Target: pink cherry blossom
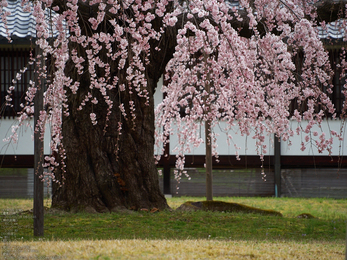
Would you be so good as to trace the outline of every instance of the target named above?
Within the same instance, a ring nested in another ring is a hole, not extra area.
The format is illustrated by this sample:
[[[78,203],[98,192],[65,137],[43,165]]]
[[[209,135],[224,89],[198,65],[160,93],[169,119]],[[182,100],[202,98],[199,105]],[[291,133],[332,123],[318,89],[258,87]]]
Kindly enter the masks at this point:
[[[207,121],[211,128],[222,127],[229,143],[233,145],[233,133],[250,136],[255,140],[260,159],[269,149],[265,143],[266,137],[275,135],[289,142],[296,134],[305,136],[301,146],[304,151],[307,142],[315,143],[319,151],[331,151],[332,137],[340,138],[340,134],[332,132],[325,135],[317,131],[324,117],[324,111],[334,114],[334,107],[327,93],[322,92],[323,87],[329,91],[332,74],[329,64],[328,54],[318,36],[317,29],[318,22],[314,6],[307,1],[293,0],[284,1],[262,0],[250,1],[240,0],[238,8],[231,8],[226,1],[212,0],[194,0],[187,2],[167,0],[124,1],[110,0],[106,1],[98,0],[83,1],[69,0],[60,8],[51,0],[34,1],[22,0],[22,6],[35,17],[37,36],[36,43],[42,50],[42,56],[32,57],[31,64],[36,64],[35,71],[41,80],[46,82],[45,105],[51,109],[41,115],[39,125],[44,130],[45,122],[50,122],[52,134],[51,150],[59,153],[64,167],[65,150],[62,146],[62,118],[71,115],[68,95],[76,95],[76,109],[81,110],[106,104],[104,132],[106,131],[114,104],[114,94],[126,91],[133,97],[137,95],[143,101],[143,105],[149,105],[154,93],[147,82],[151,58],[167,50],[158,47],[171,32],[170,41],[176,42],[174,53],[163,62],[167,73],[163,76],[169,82],[161,88],[166,97],[156,109],[156,144],[158,148],[158,159],[163,151],[163,144],[169,143],[169,137],[177,128],[178,146],[173,148],[177,155],[176,167],[183,170],[185,161],[184,155],[205,142],[201,135],[201,127]],[[118,135],[123,133],[122,121],[135,122],[137,104],[131,98],[119,106]],[[19,119],[20,127],[29,118],[33,107],[33,100],[38,86],[31,81]],[[83,25],[79,18],[79,7],[82,3],[95,11]],[[52,39],[52,29],[45,18],[45,9],[51,9],[56,12],[53,18],[53,26],[58,35]],[[84,93],[80,92],[81,83],[78,77],[86,73],[90,74],[88,90]],[[0,0],[1,18],[6,27],[8,13],[6,9],[7,0]],[[77,78],[69,78],[65,71],[69,62],[73,63]],[[212,130],[211,137],[214,157],[218,157],[216,141],[219,136]],[[92,125],[96,125],[101,115],[88,111]],[[50,57],[52,69],[49,75],[42,62]],[[244,30],[249,29],[249,35],[245,38],[240,27],[234,26],[243,22]],[[11,103],[14,86],[8,88],[7,102]],[[57,167],[57,161],[52,158],[46,158],[47,165]],[[341,71],[347,72],[347,62],[341,57]],[[14,127],[12,140],[17,141],[19,128]],[[299,124],[296,129],[291,129],[291,120]],[[291,115],[288,109],[291,105],[297,107]],[[240,147],[235,145],[236,155],[238,159]],[[343,112],[345,117],[347,106],[345,101]],[[110,61],[115,62],[117,69],[111,66]],[[77,49],[86,50],[82,56]],[[347,95],[346,84],[343,93]],[[178,170],[177,179],[182,174]],[[21,73],[15,79],[20,80]]]

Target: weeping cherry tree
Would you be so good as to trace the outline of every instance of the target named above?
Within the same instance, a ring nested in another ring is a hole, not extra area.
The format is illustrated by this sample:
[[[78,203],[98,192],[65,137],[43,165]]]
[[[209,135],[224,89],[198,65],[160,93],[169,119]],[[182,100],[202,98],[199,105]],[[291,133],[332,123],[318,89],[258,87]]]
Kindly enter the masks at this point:
[[[46,123],[50,124],[52,136],[51,145],[52,155],[45,157],[45,166],[50,169],[54,180],[52,206],[69,211],[109,212],[124,209],[169,208],[159,188],[156,161],[163,151],[159,149],[158,156],[154,157],[154,145],[161,147],[168,142],[168,137],[173,131],[173,125],[178,128],[177,169],[184,169],[184,153],[204,142],[198,134],[200,124],[206,124],[207,142],[212,146],[212,155],[217,156],[215,141],[217,137],[213,129],[219,122],[225,122],[226,132],[236,125],[240,134],[251,135],[256,141],[261,158],[268,148],[263,143],[267,134],[274,133],[283,140],[290,139],[296,132],[306,135],[305,142],[312,141],[308,138],[313,126],[322,122],[325,110],[334,113],[334,108],[326,94],[321,90],[330,88],[329,82],[331,74],[327,53],[317,35],[316,8],[313,1],[291,0],[264,0],[240,1],[237,7],[224,0],[141,0],[22,0],[23,8],[35,16],[37,35],[35,43],[42,51],[46,66],[38,75],[45,81],[44,110],[40,112],[39,127],[44,130]],[[16,141],[16,132],[30,118],[37,86],[31,81],[23,109],[18,118],[19,124],[13,130],[12,141]],[[154,113],[154,95],[159,79],[165,72],[165,77],[170,77],[170,84],[161,87],[166,97]],[[319,150],[330,149],[333,133],[328,133],[329,139],[323,134],[313,135]],[[307,126],[291,129],[289,120],[308,121]],[[2,0],[0,5],[2,20],[6,25],[6,0]],[[293,116],[287,111],[292,101],[298,104]],[[49,23],[45,18],[45,10],[49,10],[52,15]],[[14,86],[10,86],[8,100],[9,105]],[[293,62],[298,56],[302,57],[300,64]],[[58,34],[52,38],[52,27]]]

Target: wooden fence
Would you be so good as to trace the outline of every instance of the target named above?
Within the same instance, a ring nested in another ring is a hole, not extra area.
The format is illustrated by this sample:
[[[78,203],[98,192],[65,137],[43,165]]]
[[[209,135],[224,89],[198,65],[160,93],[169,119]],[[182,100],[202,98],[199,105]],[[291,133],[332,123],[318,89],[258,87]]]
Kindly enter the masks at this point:
[[[281,169],[281,186],[282,196],[289,197],[318,197],[347,198],[347,169],[328,168],[310,169],[301,168],[303,169]],[[213,171],[213,190],[214,196],[275,196],[274,183],[274,171],[270,168],[264,169],[264,175],[260,168],[239,169],[217,169]],[[12,169],[1,169],[0,180],[0,198],[33,198],[33,168]],[[186,168],[188,177],[183,173],[179,182],[174,177],[174,170],[171,168],[171,174],[170,187],[172,196],[205,196],[205,174],[203,168]],[[50,196],[51,192],[51,188],[44,184],[44,192],[45,196]],[[163,188],[163,177],[159,175],[160,187]]]
[[[286,197],[314,197],[347,198],[347,169],[327,168],[322,168],[318,169],[312,168],[307,169],[304,168],[300,169],[281,169],[281,196]],[[274,171],[271,169],[264,169],[264,175],[260,168],[252,168],[248,169],[219,169],[213,171],[213,192],[214,196],[275,196],[274,179]],[[205,176],[203,168],[191,168],[187,170],[188,178],[182,173],[182,178],[178,181],[175,179],[173,170],[171,170],[171,192],[172,196],[205,196]],[[163,177],[160,177],[160,184],[162,188]]]
[[[34,168],[22,169],[11,168],[5,169],[1,169],[0,180],[0,198],[33,198],[34,190]],[[51,187],[47,185],[44,185],[44,196],[49,197],[51,193]]]

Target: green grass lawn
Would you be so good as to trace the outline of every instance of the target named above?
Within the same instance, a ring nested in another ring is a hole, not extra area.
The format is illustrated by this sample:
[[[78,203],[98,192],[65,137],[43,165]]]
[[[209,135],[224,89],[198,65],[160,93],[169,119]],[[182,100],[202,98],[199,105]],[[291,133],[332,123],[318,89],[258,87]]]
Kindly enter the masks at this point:
[[[209,238],[220,239],[262,239],[275,240],[279,239],[294,240],[321,240],[328,241],[341,240],[345,238],[347,211],[347,200],[321,199],[275,198],[262,198],[222,197],[214,199],[232,202],[236,202],[259,208],[276,210],[282,213],[284,217],[279,217],[237,213],[211,212],[189,212],[163,211],[155,213],[142,212],[102,214],[94,214],[80,213],[76,214],[66,213],[45,213],[45,239],[131,239],[135,238],[146,239],[205,239]],[[32,227],[33,223],[32,215],[28,213],[12,215],[16,211],[32,209],[32,200],[0,199],[0,208],[2,212],[0,234],[10,233],[9,239],[17,239],[30,240],[34,237]],[[205,198],[189,197],[175,197],[168,200],[169,205],[174,209],[188,200],[194,201],[203,200]],[[295,217],[301,213],[310,213],[317,219],[299,219]],[[44,202],[49,207],[49,201]]]
[[[241,203],[251,206],[266,209],[272,209],[282,213],[284,217],[267,216],[251,214],[216,212],[193,212],[163,211],[155,213],[144,212],[95,214],[79,213],[75,214],[67,213],[45,213],[45,234],[43,238],[33,238],[33,222],[32,215],[28,213],[20,214],[12,214],[24,210],[32,209],[32,200],[26,200],[0,199],[1,220],[0,233],[0,239],[6,242],[8,246],[18,243],[35,243],[29,245],[36,245],[35,241],[50,243],[61,241],[70,241],[77,244],[81,241],[138,241],[142,243],[146,241],[203,241],[208,244],[212,241],[223,243],[228,242],[247,241],[239,243],[267,243],[274,244],[279,243],[295,245],[312,244],[312,248],[320,245],[335,246],[332,250],[341,258],[330,258],[333,259],[343,259],[346,235],[347,205],[347,200],[322,199],[274,198],[214,198],[218,200]],[[194,201],[203,200],[205,198],[183,197],[175,197],[168,200],[169,205],[174,209],[188,200]],[[301,213],[309,213],[315,216],[315,219],[299,219],[295,217]],[[45,201],[46,206],[49,206],[49,202]],[[114,259],[112,258],[99,258],[103,259]],[[250,249],[254,248],[254,244]]]

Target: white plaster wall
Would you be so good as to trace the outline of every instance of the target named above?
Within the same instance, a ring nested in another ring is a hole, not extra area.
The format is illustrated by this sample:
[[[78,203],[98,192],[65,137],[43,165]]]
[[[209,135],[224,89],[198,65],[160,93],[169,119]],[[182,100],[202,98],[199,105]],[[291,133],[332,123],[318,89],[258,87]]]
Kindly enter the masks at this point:
[[[13,143],[4,143],[2,140],[11,134],[11,126],[16,123],[16,119],[0,119],[0,155],[24,155],[33,154],[34,149],[33,138],[33,130],[29,127],[24,127],[18,132],[19,142],[15,144]],[[217,143],[218,147],[217,150],[220,155],[235,155],[236,151],[234,144],[242,149],[238,150],[239,155],[258,155],[254,141],[251,136],[242,136],[237,133],[237,128],[232,132],[230,132],[233,138],[231,145],[227,144],[226,134],[220,130],[224,128],[222,122],[219,127],[214,127],[214,132],[218,134]],[[291,140],[292,144],[290,147],[287,142],[281,142],[281,154],[289,156],[293,155],[297,156],[302,155],[328,156],[328,152],[326,151],[321,154],[320,155],[314,145],[307,145],[307,149],[305,151],[301,151],[301,142],[304,138],[304,135],[294,136]],[[328,133],[330,129],[340,133],[341,128],[346,129],[346,125],[342,125],[341,120],[325,120],[322,124],[322,131],[316,126],[311,130],[319,133],[323,132]],[[335,137],[333,146],[332,155],[347,155],[347,148],[346,143],[340,142]],[[44,151],[45,154],[50,154],[50,146],[49,148],[50,136],[49,125],[47,125],[47,130],[45,134]],[[267,154],[273,155],[274,151],[273,146],[273,135],[267,137],[265,143],[267,146]],[[204,155],[205,151],[204,142],[197,148],[192,148],[190,155]],[[175,154],[172,150],[177,146],[178,142],[177,135],[174,133],[170,138],[170,153]],[[154,95],[156,107],[162,100],[162,93],[159,86]],[[292,122],[292,129],[297,128],[297,122]],[[201,128],[201,136],[204,140],[204,127]],[[343,131],[343,136],[345,140],[347,136],[346,131]],[[162,77],[157,85],[162,86]],[[307,123],[303,122],[301,126],[305,127]],[[31,127],[33,126],[33,119],[30,123]]]
[[[253,133],[249,136],[243,136],[237,133],[237,129],[229,133],[233,136],[232,143],[228,145],[226,134],[220,130],[224,128],[222,122],[219,127],[214,127],[214,132],[218,134],[217,141],[218,148],[217,149],[219,155],[235,155],[236,151],[235,145],[240,148],[238,151],[239,155],[258,155],[256,147],[255,141],[252,137]],[[292,144],[290,146],[288,141],[281,141],[281,155],[288,156],[305,156],[309,155],[320,156],[328,156],[329,154],[327,150],[322,153],[319,153],[314,141],[312,142],[306,143],[306,150],[301,152],[301,143],[305,136],[304,134],[296,135],[296,134],[290,139]],[[342,123],[342,121],[338,120],[325,120],[322,124],[322,130],[317,126],[313,127],[312,131],[317,131],[319,135],[323,132],[326,133],[326,138],[330,137],[329,132],[333,130],[340,134]],[[347,154],[347,149],[346,142],[340,141],[335,137],[333,139],[332,156],[345,155]],[[274,155],[274,148],[273,144],[274,134],[269,134],[266,138],[264,143],[267,147],[267,151],[266,155]],[[170,154],[176,154],[173,150],[178,144],[178,138],[175,132],[170,137]],[[200,147],[192,149],[192,153],[187,153],[187,155],[205,155],[205,148],[203,143]],[[342,131],[342,136],[345,141],[347,139],[347,135],[346,131]],[[292,129],[296,130],[297,122],[292,122]],[[202,125],[201,130],[201,136],[204,140],[204,128]],[[305,127],[307,123],[302,121],[302,126]],[[345,124],[343,128],[344,130],[347,126]],[[313,137],[317,139],[319,137]]]
[[[239,155],[258,155],[256,147],[256,141],[250,136],[242,136],[237,133],[237,127],[234,128],[234,130],[228,133],[233,137],[229,145],[227,139],[227,134],[223,130],[225,123],[220,123],[219,126],[214,127],[213,130],[217,135],[217,151],[219,155],[236,155],[236,150]],[[170,154],[178,154],[174,150],[178,145],[179,141],[175,129],[172,136],[171,134],[170,138]],[[191,152],[185,155],[205,155],[205,143],[202,143],[199,147],[195,148],[191,145]],[[267,145],[267,154],[273,155],[274,149],[273,150],[272,139],[274,139],[269,137],[271,136],[267,136],[264,144]],[[204,141],[205,137],[204,125],[201,125],[199,132],[199,135]]]
[[[236,132],[238,132],[236,126],[234,131],[230,132],[233,138],[233,142],[229,146],[227,142],[226,134],[221,131],[223,128],[223,124],[220,124],[220,127],[215,127],[214,132],[220,135],[217,140],[218,149],[217,150],[220,155],[235,155],[236,151],[234,144],[242,149],[238,150],[239,155],[258,155],[255,144],[255,141],[252,137],[252,132],[250,136],[242,136]],[[296,156],[300,155],[304,156],[308,155],[323,156],[327,156],[328,152],[319,153],[316,147],[312,144],[306,144],[306,151],[301,151],[301,142],[305,137],[304,133],[303,135],[294,135],[291,139],[292,145],[290,146],[288,141],[281,141],[281,155],[292,156]],[[319,129],[316,125],[311,131],[316,131],[320,134],[323,130],[328,138],[329,132],[333,130],[340,134],[342,126],[344,130],[346,127],[341,120],[329,120],[322,121],[322,129]],[[346,143],[335,138],[334,139],[332,154],[333,156],[342,155],[347,155],[347,148]],[[274,137],[272,133],[271,135],[267,136],[265,143],[267,146],[267,155],[274,155],[273,140]],[[155,108],[163,99],[163,95],[159,88],[162,86],[162,79],[158,83],[158,87],[155,93]],[[176,154],[173,150],[178,144],[178,138],[175,132],[170,137],[170,154]],[[192,151],[186,155],[204,155],[205,151],[204,142],[197,148],[192,148]],[[291,128],[295,130],[298,124],[296,122],[292,122]],[[347,137],[347,132],[343,130],[342,136],[345,140]],[[201,136],[204,140],[204,127],[201,127]],[[306,126],[307,122],[301,122],[302,127]]]
[[[228,133],[233,136],[232,142],[229,146],[227,140],[227,135],[222,131],[225,123],[221,123],[221,124],[213,129],[214,132],[219,135],[217,138],[217,150],[218,154],[223,155],[236,155],[236,150],[235,145],[239,148],[238,151],[239,155],[258,155],[255,144],[255,140],[250,136],[242,136],[239,134],[234,134],[237,133],[237,127],[232,131]],[[163,79],[162,76],[158,83],[158,86],[154,95],[154,99],[155,107],[157,107],[163,99],[163,94],[161,91],[161,87],[163,83]],[[174,150],[177,146],[179,142],[177,135],[174,129],[174,133],[170,137],[170,154],[178,154]],[[205,146],[203,142],[199,147],[195,148],[191,146],[191,152],[185,155],[205,155]],[[267,136],[265,143],[267,146],[267,154],[273,155],[274,151],[272,143],[273,136]],[[202,125],[201,130],[201,136],[204,140],[204,128]],[[155,147],[155,152],[157,149]]]
[[[33,128],[34,122],[32,119],[29,127],[22,127],[18,132],[18,143],[9,143],[2,141],[11,135],[11,126],[16,124],[17,120],[15,119],[0,119],[0,155],[30,155],[34,154]],[[47,124],[47,129],[45,133],[44,140],[44,154],[50,154],[50,149],[49,145],[50,141],[50,128]]]
[[[303,139],[304,141],[305,135],[303,134],[301,135],[295,135],[291,138],[292,146],[288,146],[289,142],[281,142],[281,155],[294,156],[306,155],[323,156],[327,156],[329,155],[327,151],[322,152],[324,153],[319,153],[313,142],[306,144],[306,150],[301,152],[301,143]],[[339,120],[333,120],[329,119],[323,121],[321,125],[322,129],[317,126],[312,127],[312,132],[317,131],[320,135],[323,131],[326,135],[326,138],[330,138],[329,132],[332,130],[337,131],[335,132],[340,133],[342,128],[342,136],[344,140],[347,140],[346,125],[343,121]],[[333,139],[332,155],[334,156],[343,155],[347,155],[347,146],[345,141],[340,141],[335,137]],[[292,122],[292,129],[296,129],[299,123],[296,122]],[[301,126],[306,128],[307,122],[302,122]],[[317,139],[319,137],[313,137]]]
[[[157,86],[156,90],[154,94],[154,107],[156,108],[161,101],[162,103],[163,98],[163,94],[161,90],[161,86],[163,85],[163,75],[159,80],[157,84]]]

